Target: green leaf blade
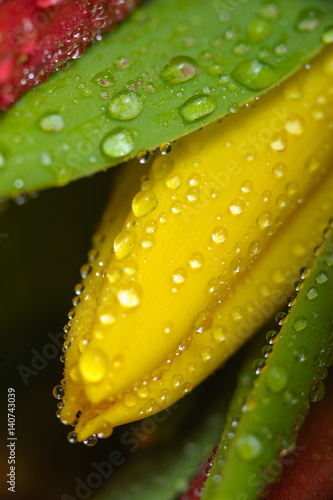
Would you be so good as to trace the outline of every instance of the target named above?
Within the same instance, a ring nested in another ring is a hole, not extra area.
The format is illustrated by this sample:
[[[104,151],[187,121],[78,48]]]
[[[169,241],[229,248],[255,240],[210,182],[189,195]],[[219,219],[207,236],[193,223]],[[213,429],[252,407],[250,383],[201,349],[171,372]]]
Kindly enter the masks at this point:
[[[78,178],[89,175],[172,141],[230,113],[287,77],[317,53],[330,38],[324,36],[333,21],[333,5],[327,0],[316,1],[317,17],[309,17],[302,0],[275,2],[276,10],[258,1],[243,1],[225,11],[225,2],[204,2],[200,0],[156,0],[147,3],[137,11],[113,33],[107,35],[87,51],[82,59],[70,62],[66,68],[50,77],[48,81],[29,92],[10,110],[3,115],[0,121],[0,197],[8,197],[53,186],[60,186]],[[120,129],[122,133],[118,147],[104,141]]]
[[[326,367],[331,364],[333,337],[332,329],[333,255],[332,223],[331,228],[326,235],[326,242],[317,252],[317,257],[309,275],[307,270],[305,281],[298,284],[300,290],[295,303],[292,307],[271,352],[268,356],[266,363],[262,363],[262,369],[246,402],[233,438],[222,447],[218,454],[207,482],[202,499],[209,500],[245,498],[254,500],[258,498],[264,486],[275,481],[281,473],[284,455],[293,450],[298,432],[309,406],[309,401],[318,401],[324,394],[324,387],[321,380],[326,376]]]

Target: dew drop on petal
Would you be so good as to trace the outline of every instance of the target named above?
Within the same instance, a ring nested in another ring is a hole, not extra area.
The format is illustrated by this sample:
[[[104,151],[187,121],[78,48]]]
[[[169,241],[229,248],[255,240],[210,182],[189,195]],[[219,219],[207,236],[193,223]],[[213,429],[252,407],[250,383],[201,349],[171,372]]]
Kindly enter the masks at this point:
[[[139,218],[147,215],[154,210],[155,210],[158,205],[158,201],[156,196],[153,191],[141,191],[133,198],[132,205],[132,209],[135,216]]]
[[[82,376],[87,382],[95,383],[100,381],[106,376],[107,370],[107,361],[104,354],[100,351],[96,349],[87,349],[81,356],[79,360],[79,369]]]

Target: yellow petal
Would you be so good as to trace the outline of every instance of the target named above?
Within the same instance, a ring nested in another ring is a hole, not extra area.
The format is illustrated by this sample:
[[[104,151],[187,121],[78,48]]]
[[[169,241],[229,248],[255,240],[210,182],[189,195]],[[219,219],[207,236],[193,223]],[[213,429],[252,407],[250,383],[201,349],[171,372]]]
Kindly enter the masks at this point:
[[[115,202],[108,208],[100,231],[106,238],[97,245],[101,255],[93,262],[92,279],[88,277],[69,332],[71,346],[66,352],[66,402],[60,418],[70,424],[78,410],[83,412],[77,427],[79,440],[85,439],[107,422],[116,425],[154,413],[181,397],[231,355],[256,328],[256,301],[267,300],[276,307],[281,304],[285,280],[277,262],[281,262],[289,269],[310,253],[309,239],[301,240],[309,213],[305,200],[315,199],[314,186],[332,200],[332,180],[327,172],[332,149],[330,124],[333,117],[332,50],[328,50],[314,61],[311,69],[304,70],[251,107],[225,119],[221,125],[217,124],[179,141],[170,155],[157,157],[147,178],[143,180],[140,192],[134,196],[128,217],[120,229],[121,213],[114,222]],[[137,176],[133,164],[120,180],[122,186]],[[313,227],[313,237],[317,237],[323,214],[321,209]],[[292,88],[299,87],[298,99]],[[319,203],[311,201],[311,211]],[[291,252],[289,241],[294,241]]]

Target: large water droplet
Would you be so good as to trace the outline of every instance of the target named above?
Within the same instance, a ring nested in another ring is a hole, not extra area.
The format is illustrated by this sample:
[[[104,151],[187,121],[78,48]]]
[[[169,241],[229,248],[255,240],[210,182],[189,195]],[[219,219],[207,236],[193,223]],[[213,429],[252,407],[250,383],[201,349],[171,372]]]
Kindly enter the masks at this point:
[[[216,108],[216,103],[214,97],[203,94],[199,94],[188,99],[179,109],[180,113],[185,120],[189,122],[192,122],[205,116],[213,113]]]
[[[125,156],[129,154],[133,149],[134,145],[134,141],[132,133],[128,129],[117,127],[108,134],[104,138],[101,146],[104,153],[108,156],[114,158],[120,158]]]
[[[266,378],[267,385],[272,392],[279,392],[286,386],[288,378],[288,376],[287,372],[283,367],[279,366],[273,366],[268,368],[267,367]]]
[[[230,203],[229,208],[230,212],[234,215],[239,215],[243,212],[245,208],[245,204],[243,200],[239,198],[237,199],[235,199]]]
[[[294,322],[293,326],[294,330],[298,332],[303,330],[307,327],[307,323],[306,318],[302,317],[299,318],[294,321]]]
[[[213,319],[210,313],[205,311],[204,311],[200,313],[196,319],[194,324],[196,333],[202,333],[209,330],[212,327],[213,323]]]
[[[303,10],[299,15],[296,24],[296,29],[301,32],[314,31],[319,25],[321,19],[323,15],[319,9],[311,7]]]
[[[259,438],[253,434],[243,434],[238,437],[237,442],[237,451],[240,457],[243,461],[250,462],[254,460],[260,456],[263,450],[263,445]]]
[[[105,377],[107,370],[107,361],[103,353],[96,349],[90,349],[85,351],[82,355],[79,360],[79,369],[82,376],[86,381],[92,383],[96,383],[100,381]]]
[[[232,76],[237,82],[251,90],[261,90],[266,88],[270,86],[277,81],[279,76],[277,71],[274,67],[255,59],[241,62],[232,72]]]
[[[136,240],[136,232],[124,230],[117,235],[114,241],[114,250],[116,255],[119,260],[123,259],[129,256],[132,251],[134,245]]]
[[[190,256],[189,260],[189,264],[192,269],[200,269],[202,266],[204,262],[204,258],[203,254],[199,253],[194,253]]]
[[[258,12],[259,16],[264,19],[272,21],[277,20],[280,16],[280,10],[277,4],[273,2],[269,1],[267,1],[262,4]]]
[[[108,111],[111,116],[116,119],[124,121],[131,120],[137,117],[140,113],[142,109],[143,104],[140,96],[136,92],[127,90],[123,90],[114,95],[111,99],[108,105]]]
[[[119,288],[117,292],[117,297],[119,302],[123,307],[130,308],[134,308],[138,306],[140,302],[142,293],[141,289],[137,283],[130,281],[124,281]]]
[[[198,72],[198,68],[196,64],[195,60],[190,57],[186,56],[179,56],[172,59],[166,64],[161,73],[162,78],[168,83],[174,85],[185,82],[189,80],[195,76]]]
[[[103,71],[96,74],[93,80],[96,83],[101,87],[103,88],[107,88],[115,85],[115,80],[111,73],[110,73],[106,70],[107,71]]]
[[[224,243],[228,235],[228,233],[227,229],[223,226],[217,226],[217,227],[213,229],[212,234],[212,236],[211,236],[214,242],[214,243],[219,244]]]
[[[158,205],[158,201],[156,196],[153,191],[141,191],[133,198],[132,205],[132,209],[135,216],[140,218],[147,215],[155,209]]]
[[[174,283],[179,284],[183,284],[186,280],[187,274],[185,269],[181,268],[177,268],[173,273],[172,275],[172,279]]]
[[[65,123],[61,115],[57,114],[48,114],[42,118],[39,124],[41,129],[47,132],[52,132],[57,133],[64,129]]]
[[[270,32],[270,26],[268,22],[262,19],[255,19],[255,20],[251,22],[247,29],[247,33],[249,38],[254,42],[257,43],[262,41],[266,39],[268,36]]]

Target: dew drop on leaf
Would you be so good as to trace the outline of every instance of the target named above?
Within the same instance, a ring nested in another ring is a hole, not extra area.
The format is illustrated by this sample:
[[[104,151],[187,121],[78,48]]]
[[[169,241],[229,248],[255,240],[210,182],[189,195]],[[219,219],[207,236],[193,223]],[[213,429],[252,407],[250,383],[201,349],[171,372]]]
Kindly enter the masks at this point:
[[[179,56],[170,60],[164,67],[161,73],[161,77],[162,77],[164,81],[173,85],[186,82],[195,76],[198,72],[198,67],[195,60],[190,57],[186,56]]]
[[[41,129],[44,131],[49,132],[57,133],[64,129],[65,123],[61,115],[57,114],[48,114],[41,119],[39,124]]]
[[[299,32],[303,32],[314,31],[319,26],[323,13],[319,9],[311,7],[306,9],[302,10],[298,17],[296,24],[296,28]]]
[[[123,121],[131,120],[137,117],[140,113],[142,109],[142,99],[136,92],[127,90],[123,90],[115,94],[111,99],[108,105],[108,113],[114,118]]]
[[[251,90],[262,90],[268,87],[277,81],[279,76],[277,70],[272,66],[260,61],[256,59],[251,60],[243,61],[233,70],[232,75],[235,81],[247,88]]]
[[[203,94],[199,94],[188,99],[179,109],[180,113],[184,119],[188,122],[192,122],[214,112],[216,108],[216,103],[214,97]]]
[[[120,158],[125,156],[129,154],[133,149],[134,145],[134,141],[133,136],[130,130],[123,128],[119,127],[114,129],[108,134],[104,138],[101,145],[102,151],[108,156],[114,158]]]

